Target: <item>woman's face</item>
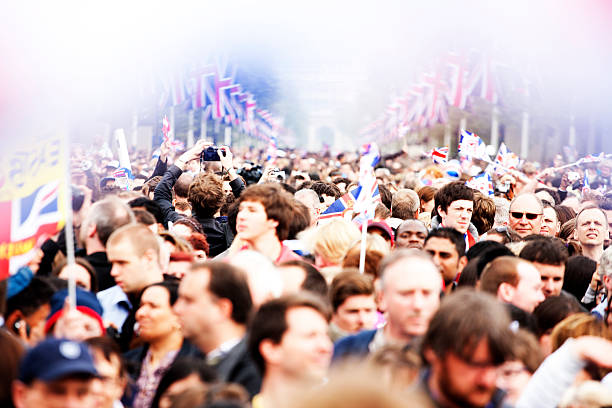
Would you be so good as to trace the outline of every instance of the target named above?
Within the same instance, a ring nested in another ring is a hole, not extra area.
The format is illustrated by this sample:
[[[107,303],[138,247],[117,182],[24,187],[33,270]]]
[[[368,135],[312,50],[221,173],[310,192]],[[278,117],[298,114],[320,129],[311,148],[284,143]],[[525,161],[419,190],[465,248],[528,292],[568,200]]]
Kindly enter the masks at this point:
[[[432,209],[433,211],[434,203],[434,199],[432,199],[428,201],[421,200],[421,204],[422,212],[427,212],[431,213]]]
[[[68,280],[71,273],[71,271],[74,275],[76,284],[86,290],[91,291],[91,277],[86,269],[82,266],[77,264],[72,265],[68,265],[62,269],[58,276],[59,278],[63,279]]]
[[[145,341],[149,342],[164,338],[179,328],[178,318],[174,313],[170,304],[169,295],[168,291],[164,287],[158,286],[152,286],[145,290],[142,295],[140,306],[136,313],[136,319],[139,325],[139,329],[140,337]]]

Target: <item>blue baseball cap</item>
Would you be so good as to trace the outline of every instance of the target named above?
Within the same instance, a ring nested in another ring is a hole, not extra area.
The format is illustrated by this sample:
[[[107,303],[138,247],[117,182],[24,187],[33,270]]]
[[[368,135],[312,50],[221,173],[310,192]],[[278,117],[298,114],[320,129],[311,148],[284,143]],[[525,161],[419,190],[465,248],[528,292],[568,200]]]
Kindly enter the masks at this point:
[[[21,362],[19,372],[18,379],[25,384],[29,384],[36,379],[45,382],[50,382],[75,375],[80,376],[98,377],[99,376],[94,364],[93,358],[87,346],[83,343],[65,339],[50,338],[41,342],[33,348],[29,350]]]

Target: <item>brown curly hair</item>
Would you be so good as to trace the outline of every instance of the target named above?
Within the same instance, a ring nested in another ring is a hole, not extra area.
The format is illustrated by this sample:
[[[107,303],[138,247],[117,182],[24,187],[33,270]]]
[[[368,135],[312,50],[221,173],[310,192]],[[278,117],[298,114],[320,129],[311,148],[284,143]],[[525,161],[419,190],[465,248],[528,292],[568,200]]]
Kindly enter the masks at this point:
[[[212,218],[225,201],[225,196],[223,189],[222,179],[218,176],[213,174],[200,174],[195,178],[188,191],[188,200],[192,208],[192,212],[196,217],[207,218]]]
[[[296,201],[291,195],[285,191],[276,183],[265,183],[250,186],[244,190],[237,201],[238,207],[243,202],[248,201],[261,203],[265,209],[267,218],[276,220],[278,224],[276,228],[276,234],[278,239],[282,241],[288,238],[292,220],[295,214]]]

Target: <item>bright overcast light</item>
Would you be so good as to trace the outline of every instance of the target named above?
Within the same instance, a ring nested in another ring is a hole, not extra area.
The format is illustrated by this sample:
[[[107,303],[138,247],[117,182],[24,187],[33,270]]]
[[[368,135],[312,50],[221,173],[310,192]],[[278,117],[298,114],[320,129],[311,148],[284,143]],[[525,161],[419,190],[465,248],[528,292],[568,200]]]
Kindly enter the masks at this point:
[[[606,105],[610,92],[611,50],[609,24],[612,7],[609,1],[515,1],[507,2],[481,1],[291,1],[204,1],[183,2],[117,1],[103,2],[71,1],[27,3],[15,2],[3,5],[3,24],[0,30],[0,51],[4,57],[0,69],[0,113],[16,122],[36,111],[47,112],[51,118],[111,114],[118,110],[129,110],[142,83],[155,72],[166,72],[188,63],[222,53],[265,60],[283,79],[292,80],[305,68],[312,74],[332,66],[348,72],[346,81],[333,89],[336,95],[352,91],[363,82],[351,83],[354,77],[374,88],[380,87],[401,93],[419,73],[431,68],[434,56],[457,48],[486,50],[542,80],[545,87],[553,88],[560,94],[575,93],[581,104]],[[365,109],[379,109],[383,107],[364,104]],[[333,104],[343,104],[343,98],[335,98]],[[377,113],[363,112],[361,118]]]

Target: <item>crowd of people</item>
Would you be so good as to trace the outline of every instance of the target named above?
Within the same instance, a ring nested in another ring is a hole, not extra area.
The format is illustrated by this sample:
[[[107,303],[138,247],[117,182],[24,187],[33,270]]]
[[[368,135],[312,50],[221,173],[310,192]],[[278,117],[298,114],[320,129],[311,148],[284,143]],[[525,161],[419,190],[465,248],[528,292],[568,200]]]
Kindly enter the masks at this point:
[[[612,406],[612,319],[609,298],[612,293],[612,217],[611,164],[604,157],[575,167],[562,167],[562,156],[548,169],[526,161],[520,168],[494,173],[494,195],[467,187],[466,180],[485,169],[476,162],[435,164],[402,152],[382,157],[374,171],[379,188],[374,219],[358,222],[349,193],[359,187],[358,155],[350,152],[337,155],[292,151],[266,162],[263,151],[215,147],[219,160],[205,161],[202,152],[213,146],[201,140],[185,152],[175,152],[166,141],[155,158],[131,152],[131,178],[116,172],[120,164],[100,150],[76,146],[72,150],[72,192],[76,262],[68,265],[65,229],[43,243],[32,261],[0,284],[3,322],[0,397],[2,407],[242,407],[265,408],[304,407],[589,407]],[[339,199],[346,209],[330,218],[320,215]],[[76,305],[69,304],[68,278],[77,281]]]

